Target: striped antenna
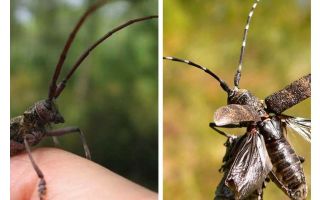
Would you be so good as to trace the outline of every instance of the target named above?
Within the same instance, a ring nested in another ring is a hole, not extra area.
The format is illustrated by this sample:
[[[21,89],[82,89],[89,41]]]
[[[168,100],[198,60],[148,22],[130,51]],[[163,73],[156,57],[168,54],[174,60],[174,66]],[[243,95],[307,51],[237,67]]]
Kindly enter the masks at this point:
[[[239,86],[239,84],[241,76],[241,72],[243,60],[243,57],[245,49],[247,38],[249,27],[249,25],[255,9],[257,5],[260,0],[256,0],[253,5],[249,13],[246,24],[244,31],[242,44],[240,54],[238,69],[237,70],[234,79],[234,86],[237,87]]]
[[[164,57],[162,58],[166,60],[170,60],[172,61],[184,63],[197,68],[205,72],[210,75],[218,81],[223,90],[227,92],[228,94],[232,92],[232,91],[227,84],[214,73],[205,67],[202,66],[191,61],[183,59],[172,57]]]
[[[60,55],[60,57],[55,69],[55,71],[50,84],[49,89],[48,99],[51,100],[53,99],[55,92],[57,88],[57,84],[56,83],[61,71],[61,69],[67,56],[69,50],[71,45],[73,42],[77,33],[84,22],[87,18],[89,16],[93,13],[99,8],[105,4],[106,2],[105,0],[101,0],[99,1],[88,8],[87,11],[83,14],[70,34]]]
[[[126,22],[114,28],[99,39],[82,53],[70,70],[67,75],[58,85],[54,95],[55,100],[61,93],[65,87],[67,82],[71,77],[80,65],[89,55],[92,50],[93,50],[104,41],[115,33],[135,23],[151,19],[158,18],[157,14],[156,15],[150,16],[133,19]]]

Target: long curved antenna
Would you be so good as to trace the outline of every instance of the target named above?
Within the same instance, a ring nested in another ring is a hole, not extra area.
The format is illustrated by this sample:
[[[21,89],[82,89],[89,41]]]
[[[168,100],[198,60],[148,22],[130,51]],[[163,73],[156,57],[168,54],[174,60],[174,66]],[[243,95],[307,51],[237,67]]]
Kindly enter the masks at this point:
[[[57,87],[56,83],[62,68],[64,62],[71,45],[77,33],[84,22],[88,16],[95,12],[96,10],[106,3],[106,1],[105,0],[101,0],[94,4],[87,9],[87,10],[81,17],[72,31],[69,36],[61,53],[60,56],[59,60],[56,66],[55,71],[50,84],[49,89],[48,97],[51,101],[53,98]]]
[[[202,66],[191,61],[178,58],[172,57],[163,57],[163,59],[168,60],[184,63],[202,70],[213,77],[214,78],[220,83],[220,85],[224,91],[225,91],[229,94],[232,91],[227,84],[214,73],[205,67]]]
[[[115,33],[128,26],[137,22],[139,22],[155,18],[158,18],[157,14],[152,16],[142,17],[127,21],[127,22],[119,26],[118,26],[110,31],[98,40],[86,50],[83,52],[71,69],[67,75],[58,85],[54,95],[54,98],[57,98],[63,90],[65,87],[67,82],[76,70],[85,59],[90,53],[93,50],[100,44]]]
[[[242,44],[240,54],[238,69],[237,70],[234,79],[234,86],[237,87],[239,86],[239,84],[241,76],[241,72],[243,60],[243,57],[245,49],[246,43],[249,27],[250,22],[253,15],[255,9],[257,5],[260,0],[256,0],[251,9],[248,16],[246,24],[244,31]]]

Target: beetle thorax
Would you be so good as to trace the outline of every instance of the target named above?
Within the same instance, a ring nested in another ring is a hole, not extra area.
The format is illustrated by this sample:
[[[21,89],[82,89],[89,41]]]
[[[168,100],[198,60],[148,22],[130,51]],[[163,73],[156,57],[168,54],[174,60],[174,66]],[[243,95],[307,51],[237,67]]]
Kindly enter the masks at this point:
[[[234,104],[247,105],[251,106],[257,110],[263,110],[264,108],[264,106],[262,102],[255,96],[251,94],[252,93],[245,89],[234,89],[232,93],[229,95],[228,96],[228,104]]]

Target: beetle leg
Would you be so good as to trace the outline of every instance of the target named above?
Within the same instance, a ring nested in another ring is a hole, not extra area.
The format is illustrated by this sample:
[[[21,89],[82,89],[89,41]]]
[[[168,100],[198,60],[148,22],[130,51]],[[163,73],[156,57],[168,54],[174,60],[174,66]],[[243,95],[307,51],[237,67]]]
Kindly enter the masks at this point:
[[[60,144],[60,143],[57,137],[58,136],[52,136],[52,138],[53,142],[56,147],[61,145]]]
[[[305,162],[305,158],[301,156],[298,156],[299,159],[301,163],[304,163]]]
[[[231,135],[220,130],[215,127],[230,128],[240,128],[243,126],[239,125],[235,125],[231,124],[222,126],[217,126],[214,122],[210,122],[212,123],[209,123],[209,126],[217,132],[222,135],[228,138],[228,139],[232,139],[232,140],[236,138],[236,136],[232,135]]]
[[[216,125],[216,123],[212,122],[210,122],[209,125],[211,128],[215,127],[230,128],[239,128],[248,127],[240,124],[229,124],[221,126]]]
[[[86,158],[90,160],[91,160],[91,156],[90,151],[87,144],[85,137],[83,133],[79,128],[75,127],[67,127],[65,128],[58,129],[54,130],[51,130],[46,132],[46,136],[62,136],[71,133],[79,133],[81,141],[82,141],[83,146],[85,153]]]
[[[220,130],[215,127],[217,126],[211,125],[215,123],[210,123],[210,127],[220,134],[228,138],[229,139],[233,139],[237,137],[233,135],[231,135]]]
[[[60,143],[57,136],[52,136],[52,140],[55,146],[56,147],[60,146]],[[49,128],[52,129],[52,127],[53,126],[49,125]]]
[[[38,187],[38,191],[40,200],[43,200],[46,192],[46,184],[43,173],[42,172],[38,166],[35,162],[31,154],[31,150],[29,145],[27,136],[25,136],[24,139],[24,144],[28,155],[32,165],[37,174],[40,179],[40,181]]]

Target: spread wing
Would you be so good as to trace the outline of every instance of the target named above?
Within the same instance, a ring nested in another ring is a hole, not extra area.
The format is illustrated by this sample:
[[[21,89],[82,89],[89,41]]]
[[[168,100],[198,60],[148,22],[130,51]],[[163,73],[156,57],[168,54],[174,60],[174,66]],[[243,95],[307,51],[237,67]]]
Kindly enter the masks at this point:
[[[234,200],[235,198],[235,194],[225,183],[230,170],[230,168],[235,157],[244,138],[245,140],[246,136],[247,135],[244,135],[239,137],[235,136],[228,137],[227,141],[224,145],[226,146],[226,151],[225,155],[223,159],[224,164],[223,165],[219,171],[224,173],[223,177],[216,189],[215,193],[215,197],[214,200]],[[250,194],[247,195],[246,200],[252,200],[263,199],[263,190],[264,184],[263,184],[256,190]]]
[[[281,119],[288,127],[292,128],[292,129],[306,140],[309,142],[311,142],[311,121],[312,120],[308,119],[297,117],[286,116],[282,115],[281,118]]]
[[[228,173],[225,183],[229,188],[233,190],[237,198],[238,199],[242,199],[253,193],[256,189],[257,190],[261,189],[262,185],[272,168],[271,162],[267,152],[263,137],[258,131],[257,129],[252,129],[251,131],[246,133],[245,137],[241,142],[239,149],[235,158]]]

